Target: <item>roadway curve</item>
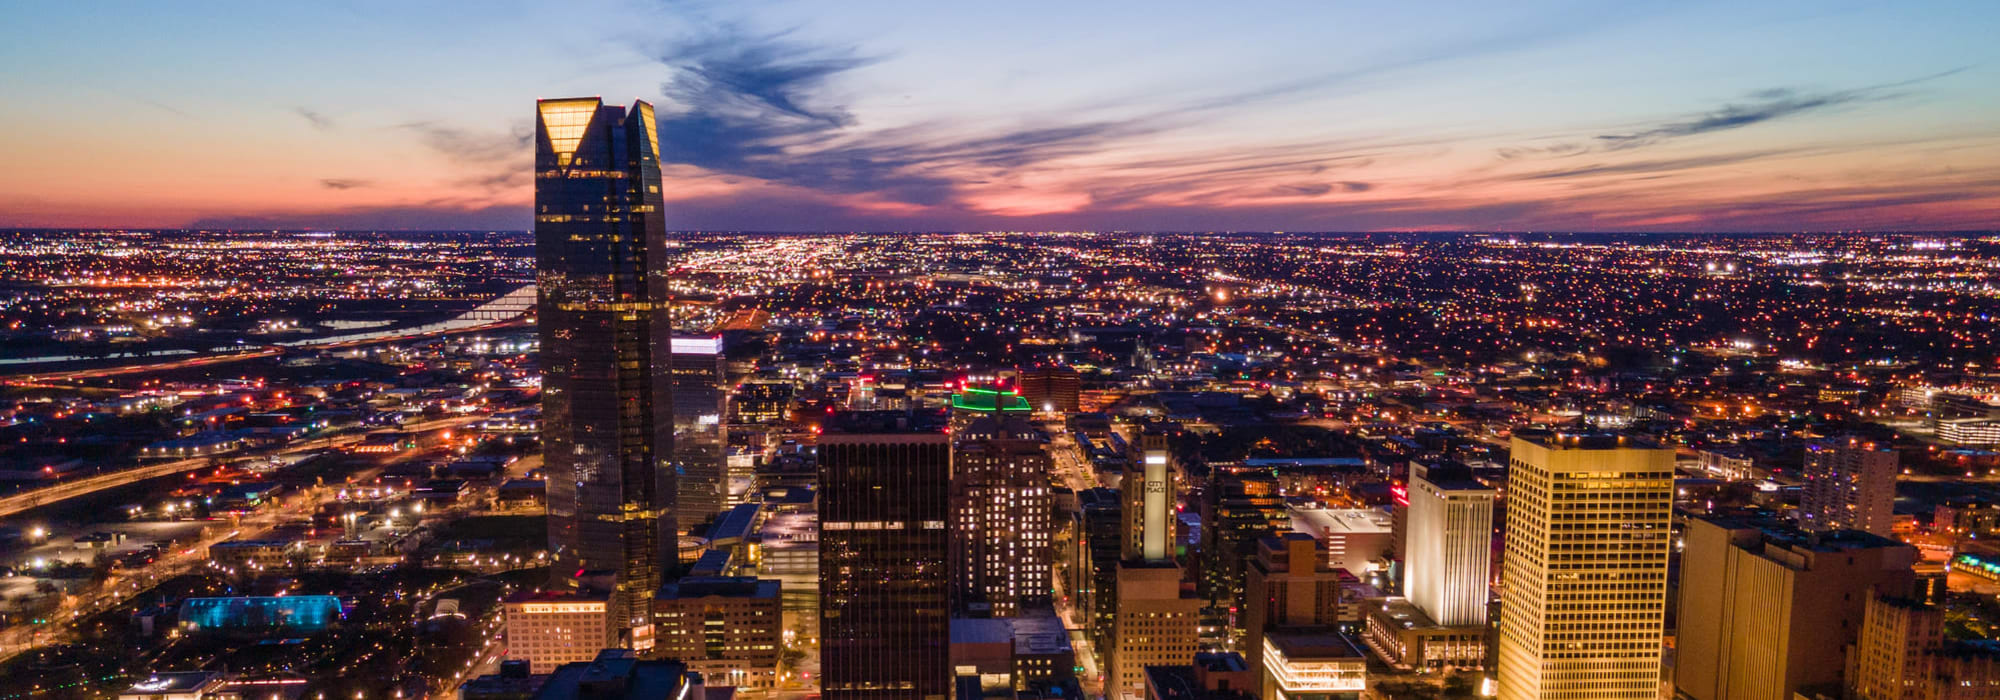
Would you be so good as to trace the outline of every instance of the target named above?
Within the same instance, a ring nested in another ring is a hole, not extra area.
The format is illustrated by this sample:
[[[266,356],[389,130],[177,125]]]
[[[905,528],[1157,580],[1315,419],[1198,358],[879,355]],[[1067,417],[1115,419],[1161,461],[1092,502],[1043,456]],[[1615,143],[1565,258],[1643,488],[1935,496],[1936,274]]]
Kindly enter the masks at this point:
[[[193,471],[208,467],[217,461],[265,454],[261,451],[252,450],[164,462],[98,474],[46,487],[34,489],[0,498],[0,518],[7,518],[37,507],[140,481]],[[279,450],[278,455],[347,446],[359,441],[371,433],[357,433],[324,440],[309,439]],[[406,432],[424,432],[435,429],[453,427],[469,422],[476,417],[455,417],[413,424],[395,430]]]

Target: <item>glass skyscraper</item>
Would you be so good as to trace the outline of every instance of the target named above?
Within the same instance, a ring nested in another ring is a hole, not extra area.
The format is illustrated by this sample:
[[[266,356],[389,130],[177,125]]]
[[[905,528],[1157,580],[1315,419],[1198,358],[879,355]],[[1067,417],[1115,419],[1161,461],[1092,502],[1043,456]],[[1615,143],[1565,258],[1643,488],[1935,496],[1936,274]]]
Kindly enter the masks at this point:
[[[724,418],[727,414],[726,359],[721,336],[683,337],[674,338],[672,360],[675,436],[674,451],[675,468],[679,479],[676,509],[680,523],[689,528],[722,512],[728,494],[727,471],[727,436]]]
[[[656,123],[652,106],[642,101],[628,108],[603,105],[599,98],[538,100],[536,148],[536,216],[538,315],[543,371],[543,432],[553,579],[557,585],[609,588],[612,644],[641,649],[650,647],[651,601],[677,543],[676,476],[671,466],[673,430],[670,368],[672,328],[667,309],[667,280],[659,257],[665,249]]]

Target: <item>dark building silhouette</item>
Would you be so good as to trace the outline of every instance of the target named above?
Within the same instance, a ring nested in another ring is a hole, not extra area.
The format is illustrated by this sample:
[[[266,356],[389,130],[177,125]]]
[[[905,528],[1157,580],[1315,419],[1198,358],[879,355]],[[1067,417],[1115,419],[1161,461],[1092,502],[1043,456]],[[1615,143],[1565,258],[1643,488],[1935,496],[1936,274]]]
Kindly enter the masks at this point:
[[[1073,579],[1080,610],[1087,615],[1086,624],[1094,649],[1109,648],[1116,610],[1117,567],[1124,541],[1124,522],[1122,512],[1122,498],[1119,490],[1099,487],[1078,492],[1082,540],[1078,547],[1079,558]]]
[[[1081,378],[1076,369],[1051,365],[1019,369],[1018,382],[1020,394],[1035,411],[1075,413],[1080,410]]]
[[[641,649],[650,647],[651,603],[676,540],[676,478],[669,464],[673,435],[669,369],[671,329],[666,306],[667,286],[657,258],[665,248],[655,122],[651,104],[637,101],[631,109],[604,105],[596,98],[538,100],[536,140],[536,225],[539,334],[544,375],[542,435],[546,462],[552,578],[563,587],[609,580],[611,643]]]
[[[821,689],[827,698],[944,698],[955,690],[949,658],[950,441],[940,417],[900,412],[858,412],[830,417],[818,445],[820,538]]]

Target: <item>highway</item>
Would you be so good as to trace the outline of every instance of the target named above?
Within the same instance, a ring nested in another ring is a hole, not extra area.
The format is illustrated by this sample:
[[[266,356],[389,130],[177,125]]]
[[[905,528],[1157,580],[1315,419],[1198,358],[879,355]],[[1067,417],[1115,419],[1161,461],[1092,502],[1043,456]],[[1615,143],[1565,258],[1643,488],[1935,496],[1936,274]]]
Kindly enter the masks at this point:
[[[439,328],[391,336],[335,341],[317,344],[303,344],[292,346],[265,346],[242,352],[214,355],[205,355],[177,360],[68,371],[29,373],[0,377],[0,383],[27,388],[72,388],[61,383],[87,379],[95,379],[141,373],[176,370],[279,356],[289,352],[305,350],[333,350],[400,342],[438,336],[480,332],[527,324],[523,316],[476,326],[455,328]]]
[[[250,450],[163,462],[89,476],[0,498],[0,518],[10,517],[34,508],[107,489],[155,478],[198,470],[222,461],[246,457],[295,455],[309,451],[347,446],[361,440],[371,433],[358,433],[325,439],[308,439],[274,450]],[[458,425],[471,421],[472,417],[456,417],[430,421],[399,427],[393,430],[408,432],[419,432]]]
[[[65,642],[69,635],[69,624],[114,607],[147,590],[159,582],[185,573],[208,562],[208,547],[247,534],[243,539],[253,539],[286,520],[310,517],[320,504],[334,497],[344,483],[312,487],[247,516],[233,515],[212,521],[195,543],[162,553],[159,558],[142,569],[117,571],[103,581],[65,596],[62,604],[48,615],[49,625],[18,625],[0,631],[0,662],[35,647]],[[399,430],[424,431],[451,428],[477,420],[481,416],[460,416],[412,424]],[[291,454],[327,448],[325,441],[310,441],[312,445],[287,448],[278,454]],[[381,472],[379,466],[354,474],[355,482],[365,482]],[[365,436],[361,434],[335,439],[334,445],[349,444]],[[203,458],[195,468],[205,467],[210,462]]]

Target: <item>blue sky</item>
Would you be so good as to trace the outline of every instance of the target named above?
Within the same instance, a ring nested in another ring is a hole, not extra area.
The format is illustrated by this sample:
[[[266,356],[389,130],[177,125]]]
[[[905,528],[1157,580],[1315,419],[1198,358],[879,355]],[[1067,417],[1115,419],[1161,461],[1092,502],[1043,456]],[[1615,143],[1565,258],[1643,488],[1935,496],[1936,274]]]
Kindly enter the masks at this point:
[[[2000,2],[1561,3],[824,3],[31,3],[0,8],[0,146],[15,166],[0,174],[0,225],[441,228],[527,228],[533,99],[581,94],[656,101],[662,111],[672,226],[695,229],[1772,230],[1849,228],[1992,229],[2000,204]]]

